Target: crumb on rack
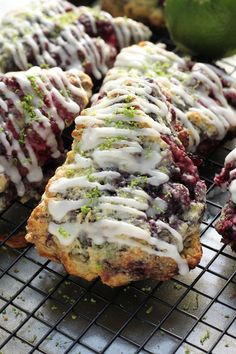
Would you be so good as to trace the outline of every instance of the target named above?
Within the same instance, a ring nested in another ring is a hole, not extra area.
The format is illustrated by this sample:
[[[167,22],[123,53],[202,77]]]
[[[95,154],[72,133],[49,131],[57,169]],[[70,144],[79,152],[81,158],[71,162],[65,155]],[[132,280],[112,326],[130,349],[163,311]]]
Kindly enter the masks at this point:
[[[152,313],[151,312],[153,311],[153,306],[152,305],[144,312],[148,315]]]
[[[200,342],[202,346],[203,345],[205,341],[209,339],[210,337],[210,332],[208,329],[205,334],[200,338]]]

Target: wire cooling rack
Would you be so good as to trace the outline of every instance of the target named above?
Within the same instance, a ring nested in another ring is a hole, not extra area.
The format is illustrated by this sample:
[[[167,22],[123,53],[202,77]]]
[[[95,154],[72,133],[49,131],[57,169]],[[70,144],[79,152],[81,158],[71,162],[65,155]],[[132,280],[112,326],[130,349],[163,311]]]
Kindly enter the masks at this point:
[[[208,187],[207,198],[207,207],[201,227],[203,255],[200,265],[184,277],[178,276],[167,282],[145,281],[133,283],[129,286],[113,289],[104,285],[98,280],[90,283],[75,277],[69,276],[61,265],[53,263],[37,255],[33,245],[21,250],[9,248],[5,243],[16,233],[23,229],[35,204],[33,199],[23,205],[18,199],[0,215],[0,230],[7,235],[6,240],[0,244],[0,354],[20,354],[33,353],[60,354],[64,353],[79,354],[103,353],[110,354],[165,354],[180,353],[187,354],[193,353],[236,354],[236,290],[235,257],[228,246],[223,245],[214,227],[227,196],[226,192],[219,191],[213,184],[213,177],[220,171],[226,155],[235,145],[235,141],[228,141],[219,147],[205,160],[200,168],[201,177],[205,180]],[[236,76],[236,60],[226,59],[220,63],[229,73]],[[71,141],[70,135],[67,131],[64,135],[65,145],[69,148]]]

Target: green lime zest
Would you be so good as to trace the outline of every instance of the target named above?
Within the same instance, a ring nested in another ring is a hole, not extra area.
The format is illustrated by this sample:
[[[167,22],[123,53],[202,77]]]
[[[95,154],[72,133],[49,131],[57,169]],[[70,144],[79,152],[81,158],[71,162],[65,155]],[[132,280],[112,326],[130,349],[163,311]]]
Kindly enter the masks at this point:
[[[22,129],[21,131],[20,129],[19,140],[18,139],[19,143],[24,144],[25,144],[25,142],[26,134],[25,129]]]
[[[202,346],[203,345],[205,341],[209,339],[210,337],[210,332],[208,329],[205,334],[200,338],[200,342]]]
[[[116,137],[108,138],[104,139],[103,144],[102,142],[99,146],[99,150],[108,150],[112,148],[114,143],[118,142],[122,140],[126,140],[126,137],[122,136],[118,136]]]
[[[139,176],[131,180],[130,185],[130,187],[134,187],[142,185],[148,182],[148,177],[146,176]]]
[[[131,106],[129,106],[127,105],[126,107],[121,110],[122,111],[117,113],[120,113],[124,115],[129,118],[134,118],[137,114],[137,109],[135,107]]]
[[[127,95],[125,99],[125,103],[129,103],[133,100],[133,96],[129,95]]]
[[[28,94],[24,95],[21,101],[21,105],[23,109],[26,114],[30,119],[31,120],[37,120],[37,118],[38,118],[33,105],[33,96],[31,94]]]
[[[95,177],[90,174],[87,176],[87,178],[89,182],[94,182],[96,180]]]
[[[91,191],[85,194],[85,197],[91,199],[95,198],[99,198],[101,194],[101,193],[98,187],[94,187],[96,188],[91,189]]]
[[[87,206],[89,205],[85,205],[81,207],[81,212],[85,215],[86,215],[91,211],[91,207]]]
[[[171,63],[165,62],[161,62],[159,61],[155,63],[153,67],[153,71],[159,76],[167,76],[168,78],[168,71],[171,65],[169,64]]]
[[[40,67],[43,69],[48,69],[49,68],[49,64],[45,63],[41,63],[43,64],[40,64]],[[32,65],[31,64],[31,66],[32,66]]]
[[[71,96],[71,92],[67,89],[65,88],[63,89],[62,89],[59,91],[62,96],[65,97],[70,97]]]
[[[70,24],[71,24],[77,20],[80,14],[76,11],[70,11],[54,16],[48,17],[49,20],[53,20],[52,21],[57,23],[57,26],[60,25],[62,26],[62,28]]]
[[[75,169],[68,169],[66,172],[66,176],[69,177],[73,177],[75,174]]]
[[[64,238],[68,238],[70,235],[66,230],[64,227],[60,226],[58,229],[59,234]]]
[[[32,76],[28,76],[28,80],[29,80],[33,89],[38,96],[39,98],[43,100],[44,96],[44,95],[41,90],[39,85],[38,85],[36,77]]]
[[[117,128],[132,129],[138,129],[139,127],[139,123],[137,122],[128,121],[124,121],[118,120],[120,121],[115,122],[114,126]]]

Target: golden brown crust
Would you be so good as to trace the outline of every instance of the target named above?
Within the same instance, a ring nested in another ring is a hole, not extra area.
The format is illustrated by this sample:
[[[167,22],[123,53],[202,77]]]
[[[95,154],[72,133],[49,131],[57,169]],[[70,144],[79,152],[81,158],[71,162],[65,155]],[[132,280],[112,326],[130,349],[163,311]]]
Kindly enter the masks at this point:
[[[91,79],[88,75],[83,72],[80,72],[79,79],[80,77],[81,84],[82,86],[86,92],[87,93],[86,98],[86,102],[85,104],[86,106],[92,94],[92,90],[93,84]],[[73,78],[72,80],[72,85],[73,83]]]

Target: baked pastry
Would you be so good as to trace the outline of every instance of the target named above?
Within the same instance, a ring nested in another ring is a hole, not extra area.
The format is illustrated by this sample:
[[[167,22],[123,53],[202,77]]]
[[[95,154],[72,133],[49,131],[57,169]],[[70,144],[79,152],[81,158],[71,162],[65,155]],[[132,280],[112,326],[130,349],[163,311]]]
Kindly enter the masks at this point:
[[[52,167],[61,161],[64,152],[61,134],[64,128],[72,124],[75,118],[87,104],[91,93],[92,80],[85,74],[75,69],[64,72],[59,68],[45,69],[34,67],[24,72],[14,72],[0,75],[0,112],[1,116],[0,125],[0,210],[4,209],[16,195],[20,196],[29,195],[39,188],[43,188],[43,179],[48,176],[49,170],[44,176],[43,167],[48,164]]]
[[[227,187],[230,193],[230,197],[228,201],[224,207],[222,211],[219,219],[215,226],[217,231],[223,236],[222,241],[225,243],[230,245],[233,251],[236,251],[236,149],[233,149],[228,155],[225,160],[225,164],[220,174],[215,177],[215,182],[217,186],[223,187]]]
[[[63,1],[56,2],[55,9],[54,8],[55,1],[50,2],[44,1],[34,9],[29,9],[26,13],[18,12],[8,16],[2,23],[2,28],[0,34],[0,67],[3,72],[22,70],[26,70],[33,65],[38,65],[44,67],[53,67],[58,66],[65,70],[74,67],[84,71],[91,76],[97,79],[101,79],[113,63],[118,50],[123,47],[149,38],[151,34],[150,30],[145,26],[130,19],[120,18],[114,19],[107,13],[86,7],[74,7]]]
[[[191,152],[197,151],[203,153],[207,152],[224,138],[228,132],[235,130],[236,124],[236,81],[231,78],[221,70],[209,65],[201,63],[196,63],[187,58],[182,58],[173,52],[166,50],[165,45],[161,44],[154,44],[150,42],[143,42],[138,45],[134,45],[123,49],[116,59],[114,73],[110,71],[111,76],[117,75],[118,68],[118,76],[126,76],[127,74],[134,76],[146,76],[152,78],[157,78],[163,88],[163,92],[171,105],[171,125],[174,131],[178,133],[178,136],[187,150]]]
[[[126,16],[145,23],[151,26],[156,27],[165,27],[164,11],[163,10],[164,0],[112,0],[114,1],[106,0],[101,0],[101,5],[103,9],[109,12],[114,16]]]
[[[104,283],[110,286],[120,286],[132,281],[147,278],[166,280],[179,273],[184,274],[197,265],[201,257],[199,234],[200,221],[204,210],[206,188],[204,182],[199,179],[197,168],[187,155],[183,146],[164,122],[168,122],[169,106],[160,88],[158,81],[153,78],[130,76],[128,72],[126,77],[112,79],[108,73],[109,80],[103,85],[97,98],[91,107],[83,111],[82,115],[76,118],[76,128],[73,134],[74,139],[72,150],[68,154],[65,164],[58,168],[54,177],[49,181],[41,202],[32,213],[28,223],[26,240],[35,244],[40,254],[52,260],[61,262],[69,273],[91,280],[99,276]]]

